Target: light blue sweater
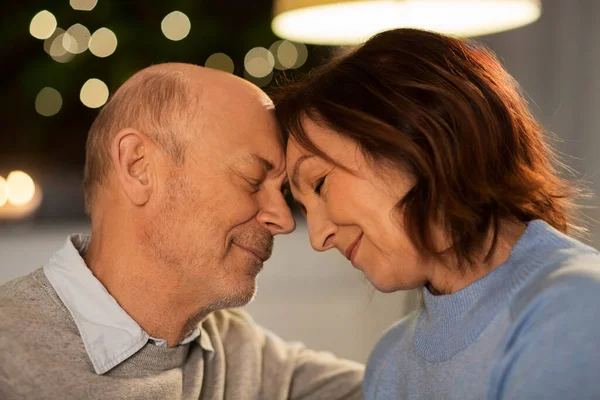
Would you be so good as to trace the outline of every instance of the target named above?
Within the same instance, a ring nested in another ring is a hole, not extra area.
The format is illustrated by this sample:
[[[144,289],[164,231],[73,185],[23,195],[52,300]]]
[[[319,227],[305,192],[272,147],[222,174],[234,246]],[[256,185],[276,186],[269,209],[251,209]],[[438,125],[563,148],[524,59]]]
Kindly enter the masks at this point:
[[[409,399],[600,399],[600,255],[596,250],[562,234],[543,221],[529,222],[524,234],[514,247],[508,260],[483,278],[453,294],[434,297],[427,289],[423,289],[424,305],[389,329],[378,343],[370,357],[363,387],[366,400]]]

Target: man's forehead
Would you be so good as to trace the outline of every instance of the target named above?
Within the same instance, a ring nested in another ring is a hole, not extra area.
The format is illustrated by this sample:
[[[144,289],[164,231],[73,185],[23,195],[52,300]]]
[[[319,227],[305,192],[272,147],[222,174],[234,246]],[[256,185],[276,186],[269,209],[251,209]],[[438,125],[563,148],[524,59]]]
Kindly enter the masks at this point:
[[[197,113],[198,119],[204,122],[203,131],[207,133],[211,142],[219,148],[221,152],[230,155],[236,163],[259,163],[265,167],[274,166],[267,169],[278,169],[283,162],[284,152],[280,128],[275,117],[272,100],[262,91],[247,81],[221,78],[219,84],[213,84],[203,93],[204,105],[204,112]]]
[[[266,145],[261,148],[250,149],[246,149],[236,157],[236,161],[240,163],[247,164],[259,165],[268,171],[276,171],[281,169],[285,169],[285,155],[282,148],[276,148],[270,145]]]
[[[236,142],[253,142],[257,141],[270,144],[278,141],[281,147],[282,143],[281,130],[275,115],[273,105],[268,97],[263,98],[260,96],[247,101],[242,101],[242,99],[237,99],[224,103],[214,102],[206,109],[204,113],[199,113],[198,117],[204,120],[209,120],[211,125],[219,131],[219,136],[225,136]]]

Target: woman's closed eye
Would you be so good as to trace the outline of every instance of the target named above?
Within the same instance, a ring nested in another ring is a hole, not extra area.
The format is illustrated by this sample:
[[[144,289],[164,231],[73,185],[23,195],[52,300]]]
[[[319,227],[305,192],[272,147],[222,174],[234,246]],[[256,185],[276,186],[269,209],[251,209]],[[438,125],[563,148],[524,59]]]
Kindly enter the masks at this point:
[[[313,191],[317,196],[321,195],[321,190],[326,178],[326,176],[323,176],[313,183]]]

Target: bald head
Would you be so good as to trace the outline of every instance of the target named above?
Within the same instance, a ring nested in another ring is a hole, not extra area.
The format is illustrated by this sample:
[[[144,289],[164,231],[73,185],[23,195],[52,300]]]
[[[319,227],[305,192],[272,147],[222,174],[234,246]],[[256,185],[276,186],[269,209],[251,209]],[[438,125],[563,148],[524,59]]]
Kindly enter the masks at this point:
[[[152,336],[166,339],[170,345],[175,344],[208,313],[217,309],[242,306],[253,298],[256,287],[256,276],[272,251],[273,236],[292,232],[295,224],[282,192],[287,178],[282,137],[271,100],[263,91],[249,82],[230,74],[187,64],[163,64],[148,68],[136,74],[123,84],[100,113],[89,132],[85,173],[85,187],[88,212],[91,216],[92,239],[84,258],[90,269],[125,310]]]
[[[151,66],[135,74],[121,86],[102,109],[92,125],[88,134],[86,149],[86,160],[84,172],[84,189],[86,210],[90,215],[98,191],[109,179],[112,168],[110,153],[110,146],[117,133],[124,129],[131,128],[142,132],[170,157],[176,165],[182,165],[185,161],[186,149],[193,133],[197,133],[197,129],[190,129],[189,122],[193,119],[207,124],[211,115],[210,107],[233,101],[245,92],[264,102],[270,102],[269,98],[256,87],[248,82],[229,74],[189,64],[170,63]]]

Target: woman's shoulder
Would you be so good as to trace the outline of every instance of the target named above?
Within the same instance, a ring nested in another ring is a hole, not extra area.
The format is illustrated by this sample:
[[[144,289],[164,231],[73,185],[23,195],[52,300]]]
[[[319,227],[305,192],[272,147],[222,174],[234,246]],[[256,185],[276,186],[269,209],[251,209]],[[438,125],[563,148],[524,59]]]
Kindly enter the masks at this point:
[[[510,313],[512,321],[526,316],[534,308],[538,311],[542,308],[547,308],[564,300],[564,296],[587,296],[600,299],[600,253],[594,248],[557,230],[544,221],[538,220],[530,222],[525,234],[513,251],[518,251],[515,263],[517,268],[510,280],[511,291],[515,291],[510,302]]]
[[[597,352],[597,340],[600,335],[600,255],[595,252],[576,252],[558,262],[549,263],[534,276],[515,296],[510,307],[511,326],[491,375],[488,398],[496,398],[504,396],[508,398],[599,398],[600,394],[600,382],[596,376],[600,366],[600,359]]]
[[[536,309],[536,312],[556,306],[563,309],[570,300],[578,303],[595,302],[600,302],[600,254],[595,251],[574,251],[570,250],[567,254],[540,268],[527,280],[526,284],[521,287],[511,303],[510,313],[513,320],[521,318]]]
[[[574,251],[557,261],[548,262],[527,280],[526,284],[521,287],[511,300],[509,309],[510,329],[507,337],[505,353],[515,351],[518,347],[519,352],[525,349],[534,353],[542,359],[542,354],[551,348],[543,348],[544,343],[563,344],[575,355],[578,349],[586,346],[600,336],[600,254],[595,251]]]

